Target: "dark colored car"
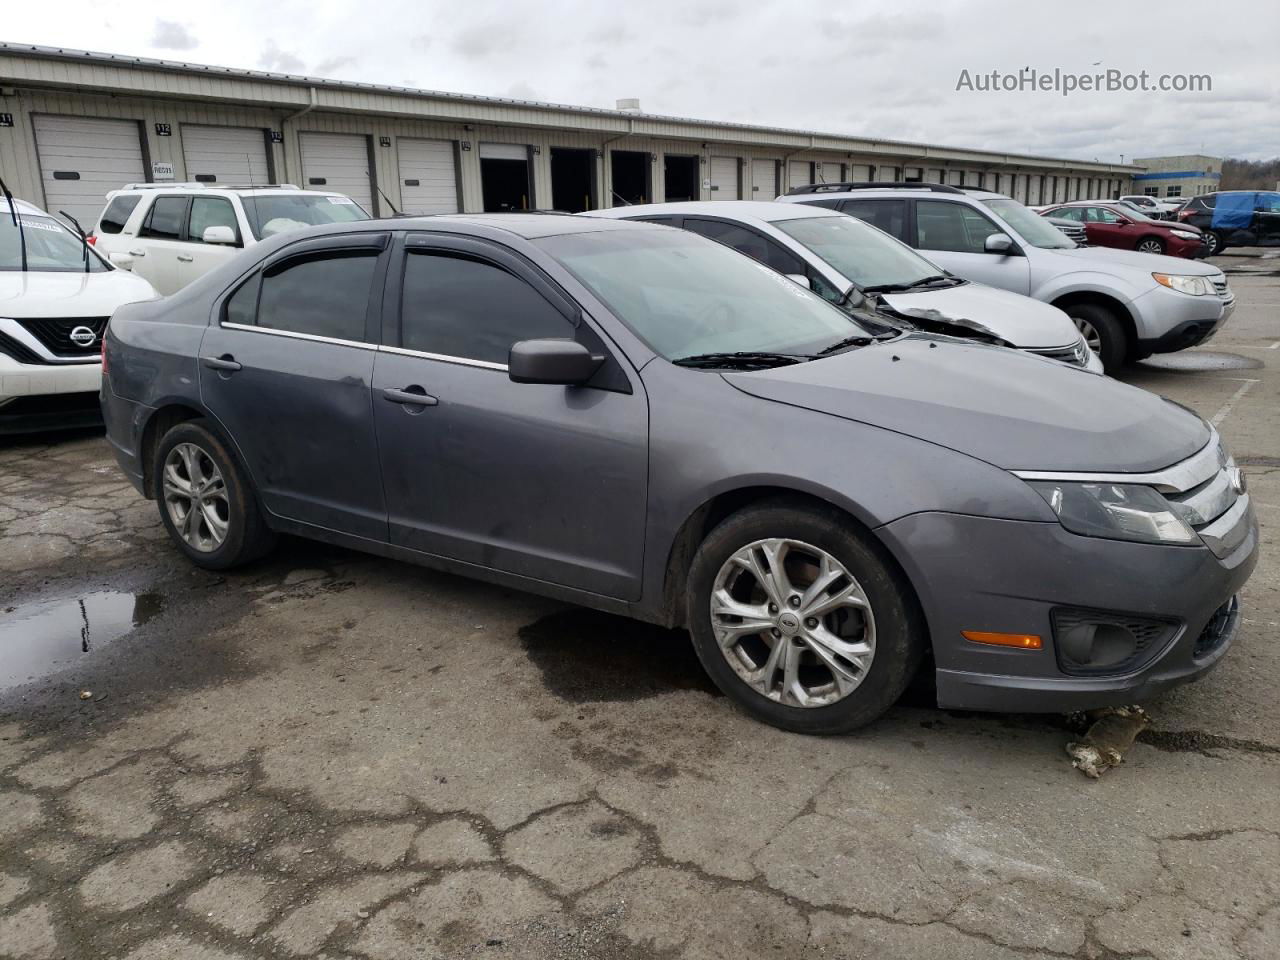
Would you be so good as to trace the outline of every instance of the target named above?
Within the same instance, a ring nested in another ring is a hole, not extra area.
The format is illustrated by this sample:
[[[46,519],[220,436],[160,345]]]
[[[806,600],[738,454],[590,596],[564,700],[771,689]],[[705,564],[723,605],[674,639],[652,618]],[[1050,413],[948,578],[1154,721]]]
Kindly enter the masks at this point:
[[[1083,226],[1090,245],[1193,259],[1208,253],[1201,230],[1194,226],[1148,218],[1119,205],[1096,202],[1072,202],[1044,209],[1040,215],[1052,218],[1071,220]]]
[[[1190,198],[1177,212],[1178,222],[1185,226],[1199,228],[1204,234],[1211,253],[1216,255],[1229,246],[1280,246],[1280,191],[1222,191]]]
[[[687,630],[713,681],[758,718],[794,731],[831,734],[868,723],[895,702],[930,649],[941,704],[961,708],[1057,711],[1134,701],[1203,674],[1222,659],[1239,626],[1238,592],[1256,564],[1257,522],[1236,470],[1211,427],[1192,413],[1155,395],[1047,358],[922,332],[875,336],[847,314],[773,270],[710,239],[670,227],[593,218],[505,214],[371,221],[299,231],[263,242],[167,299],[120,308],[109,323],[102,405],[119,465],[157,507],[176,547],[199,566],[225,568],[264,554],[278,532],[320,539]]]

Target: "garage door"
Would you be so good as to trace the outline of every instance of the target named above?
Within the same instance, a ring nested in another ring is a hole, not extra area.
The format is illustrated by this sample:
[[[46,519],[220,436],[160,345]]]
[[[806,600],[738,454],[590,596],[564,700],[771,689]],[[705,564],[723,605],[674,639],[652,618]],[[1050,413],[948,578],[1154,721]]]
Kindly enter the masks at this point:
[[[299,139],[304,185],[306,189],[335,191],[349,196],[370,213],[374,213],[367,137],[358,135],[315,133],[299,133]]]
[[[814,165],[807,161],[797,161],[793,160],[788,163],[788,189],[793,188],[811,183]]]
[[[105,203],[105,194],[129,182],[146,182],[139,124],[131,120],[110,120],[63,116],[35,115],[33,120],[44,193],[44,207],[53,214],[62,209],[75,216],[87,231],[92,227]]]
[[[737,158],[725,157],[712,157],[710,166],[711,182],[711,200],[739,200],[739,162]]]
[[[271,182],[268,163],[265,130],[257,128],[199,126],[183,124],[181,131],[187,179],[200,182],[231,184],[267,184]]]
[[[398,145],[402,212],[420,214],[459,213],[456,164],[453,141],[399,138]]]
[[[843,164],[836,162],[825,162],[819,165],[819,182],[826,183],[836,183],[841,182],[843,178],[842,170]]]
[[[454,143],[449,141],[400,138],[398,142],[399,175],[401,180],[401,208],[404,213],[424,214],[459,213],[457,176]]]
[[[778,162],[774,160],[761,160],[757,159],[751,161],[751,191],[749,199],[773,201],[778,195],[777,174]]]

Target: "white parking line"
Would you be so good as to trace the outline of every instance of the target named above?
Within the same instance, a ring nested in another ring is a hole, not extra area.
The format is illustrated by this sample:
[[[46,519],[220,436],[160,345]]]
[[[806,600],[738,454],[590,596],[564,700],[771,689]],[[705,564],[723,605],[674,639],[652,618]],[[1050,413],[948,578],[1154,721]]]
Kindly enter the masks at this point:
[[[1280,348],[1280,340],[1271,344],[1268,348],[1273,350],[1279,348]]]
[[[1223,405],[1211,419],[1210,423],[1216,427],[1229,415],[1237,401],[1245,395],[1252,386],[1260,381],[1255,379],[1244,381],[1237,390]]]

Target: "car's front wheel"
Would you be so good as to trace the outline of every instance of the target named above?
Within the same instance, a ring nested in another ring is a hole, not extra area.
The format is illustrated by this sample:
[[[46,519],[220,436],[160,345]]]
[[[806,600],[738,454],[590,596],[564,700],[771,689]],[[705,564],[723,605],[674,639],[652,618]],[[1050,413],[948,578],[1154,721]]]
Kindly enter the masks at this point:
[[[1098,355],[1106,372],[1111,374],[1121,366],[1131,348],[1123,327],[1111,311],[1101,305],[1084,303],[1071,305],[1064,308],[1092,351]]]
[[[1164,243],[1160,239],[1153,237],[1148,237],[1143,239],[1136,245],[1136,251],[1155,254],[1164,254]]]
[[[209,569],[224,569],[246,563],[266,553],[274,545],[274,536],[266,525],[247,478],[227,448],[202,419],[178,423],[160,439],[153,463],[154,490],[162,520],[176,546],[196,564]]]
[[[1209,250],[1209,255],[1213,256],[1217,255],[1224,249],[1225,245],[1220,234],[1212,230],[1203,230],[1203,239]]]
[[[837,511],[803,505],[784,499],[749,508],[728,518],[712,530],[697,551],[689,575],[686,616],[697,654],[716,685],[753,715],[777,727],[805,734],[835,734],[851,731],[878,718],[901,696],[917,668],[924,648],[922,620],[909,587],[890,561]]]

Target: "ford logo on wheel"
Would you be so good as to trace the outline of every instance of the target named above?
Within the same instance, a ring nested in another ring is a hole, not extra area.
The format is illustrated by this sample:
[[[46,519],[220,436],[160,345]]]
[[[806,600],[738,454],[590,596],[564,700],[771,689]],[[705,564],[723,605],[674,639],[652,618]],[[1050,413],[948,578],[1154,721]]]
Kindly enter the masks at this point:
[[[96,334],[89,326],[78,326],[71,330],[69,338],[73,344],[82,347],[87,347],[93,345],[97,338]]]

